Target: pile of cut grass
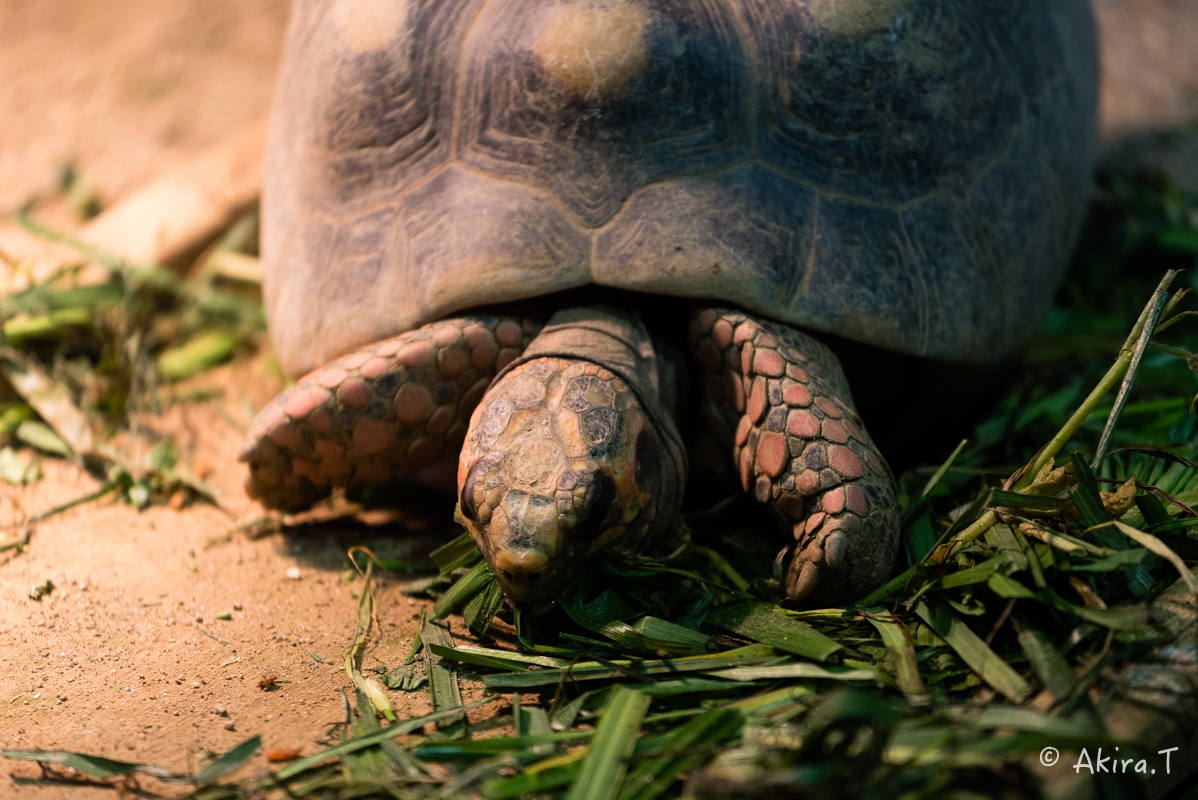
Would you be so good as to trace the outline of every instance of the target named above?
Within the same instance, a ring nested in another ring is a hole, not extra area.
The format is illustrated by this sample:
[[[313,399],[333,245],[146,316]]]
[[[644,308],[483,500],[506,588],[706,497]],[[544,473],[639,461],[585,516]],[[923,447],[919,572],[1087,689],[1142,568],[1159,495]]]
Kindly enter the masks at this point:
[[[1194,330],[1181,280],[1198,289],[1195,273],[1158,282],[1162,265],[1190,266],[1198,254],[1198,198],[1106,175],[1079,262],[1012,387],[969,439],[941,464],[900,476],[904,544],[893,580],[852,607],[797,611],[775,605],[777,585],[759,569],[772,561],[771,536],[750,521],[740,500],[693,512],[649,555],[609,554],[566,589],[557,612],[539,619],[506,608],[496,582],[466,536],[435,553],[440,573],[408,588],[436,599],[404,663],[376,677],[360,669],[374,620],[370,554],[350,553],[366,575],[355,636],[345,656],[356,699],[338,730],[339,744],[240,782],[227,778],[259,748],[255,736],[193,776],[171,775],[160,768],[61,752],[4,750],[4,756],[66,766],[101,779],[141,773],[191,783],[189,797],[549,797],[638,800],[687,794],[694,797],[1032,797],[1043,789],[1030,764],[1044,747],[1062,750],[1060,773],[1071,774],[1071,751],[1118,746],[1137,759],[1158,759],[1156,740],[1185,729],[1166,712],[1135,731],[1116,730],[1120,682],[1133,664],[1160,673],[1160,650],[1194,635],[1198,547],[1198,415],[1194,415]],[[434,711],[415,719],[397,720],[386,691],[428,688]],[[1107,796],[1140,796],[1135,774],[1094,776]],[[457,612],[481,642],[456,641],[439,621]],[[481,724],[468,722],[468,712],[506,698],[511,708]],[[497,618],[515,635],[516,648],[484,646]],[[483,700],[463,705],[459,684],[477,678],[489,692]]]
[[[194,499],[215,500],[212,490],[180,464],[173,442],[138,427],[139,414],[160,412],[166,403],[212,400],[212,393],[178,394],[165,386],[203,372],[230,359],[236,351],[254,349],[266,327],[257,284],[240,276],[228,280],[223,264],[229,260],[256,261],[242,252],[256,245],[257,219],[253,212],[232,226],[184,278],[166,268],[130,264],[43,225],[25,213],[17,219],[31,233],[74,249],[79,258],[25,289],[0,296],[0,481],[21,485],[40,479],[42,457],[71,459],[91,472],[103,483],[99,491],[26,519],[18,533],[0,541],[0,552],[24,549],[37,522],[76,505],[113,493],[141,510],[153,502],[173,502],[177,507]],[[111,437],[124,433],[126,447],[115,448]],[[26,271],[24,264],[8,264],[18,274]]]

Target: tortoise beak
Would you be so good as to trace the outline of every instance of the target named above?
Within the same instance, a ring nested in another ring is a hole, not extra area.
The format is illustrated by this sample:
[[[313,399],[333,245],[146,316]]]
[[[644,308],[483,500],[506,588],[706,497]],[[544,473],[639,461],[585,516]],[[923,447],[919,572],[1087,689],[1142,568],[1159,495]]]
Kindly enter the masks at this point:
[[[489,546],[489,561],[496,577],[507,596],[517,602],[534,603],[553,600],[576,570],[572,568],[562,541],[562,533],[557,506],[553,498],[509,490],[487,524],[485,538]]]

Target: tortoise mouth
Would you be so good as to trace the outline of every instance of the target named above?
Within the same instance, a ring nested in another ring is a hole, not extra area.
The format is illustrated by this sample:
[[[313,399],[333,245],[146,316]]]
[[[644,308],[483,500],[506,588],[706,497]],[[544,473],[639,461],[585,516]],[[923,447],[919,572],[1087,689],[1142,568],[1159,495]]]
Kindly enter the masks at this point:
[[[505,594],[515,602],[538,603],[554,600],[569,581],[578,574],[593,554],[622,536],[627,528],[619,523],[624,513],[611,478],[604,470],[596,469],[579,479],[580,493],[569,500],[527,493],[518,489],[507,489],[486,522],[471,518],[464,509],[463,514]]]

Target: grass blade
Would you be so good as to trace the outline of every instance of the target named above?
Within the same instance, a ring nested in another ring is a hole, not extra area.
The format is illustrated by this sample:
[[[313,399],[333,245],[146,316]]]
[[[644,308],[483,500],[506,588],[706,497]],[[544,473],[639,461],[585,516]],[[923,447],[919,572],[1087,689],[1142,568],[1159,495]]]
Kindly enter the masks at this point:
[[[491,675],[484,677],[484,683],[488,689],[523,689],[541,686],[555,685],[564,680],[579,682],[625,678],[637,679],[647,676],[697,672],[710,673],[722,669],[759,667],[776,665],[780,659],[772,658],[714,658],[697,657],[690,659],[651,661],[636,661],[623,660],[600,663],[590,662],[576,664],[569,668]]]
[[[275,780],[286,781],[327,760],[360,750],[398,737],[423,728],[426,724],[440,722],[470,710],[501,699],[501,695],[494,695],[457,708],[444,709],[414,718],[397,722],[372,734],[355,738],[294,762],[274,774]]]
[[[460,535],[450,542],[432,551],[430,556],[438,567],[442,575],[447,575],[461,567],[468,566],[481,558],[481,554],[471,536],[468,532]]]
[[[491,651],[485,653],[434,644],[430,644],[429,648],[433,654],[441,658],[507,672],[525,672],[529,670],[529,664],[514,660],[495,656],[488,653],[501,653],[505,651]]]
[[[1186,585],[1192,593],[1198,594],[1198,580],[1180,557],[1157,537],[1143,532],[1116,520],[1113,525],[1123,534],[1153,553],[1167,560],[1177,569]]]
[[[880,608],[867,615],[867,619],[879,633],[890,655],[896,681],[900,689],[910,699],[921,698],[927,695],[926,688],[920,676],[913,643],[908,628],[895,619],[887,617]]]
[[[232,357],[240,341],[240,337],[235,331],[221,330],[213,330],[199,334],[181,345],[164,351],[158,356],[156,365],[159,373],[165,381],[178,381],[204,371],[227,361]]]
[[[65,386],[51,379],[37,363],[22,354],[8,348],[1,348],[0,353],[0,373],[32,408],[39,414],[70,447],[77,454],[85,454],[93,451],[95,443],[87,417],[74,402]]]
[[[69,768],[102,780],[128,775],[137,772],[143,773],[164,781],[183,782],[190,780],[187,776],[176,774],[161,766],[122,761],[74,752],[58,750],[39,750],[5,749],[0,752],[3,757],[18,760],[29,760],[44,764],[52,764]]]
[[[1124,375],[1131,362],[1134,347],[1146,325],[1148,317],[1152,314],[1160,296],[1166,295],[1169,287],[1178,274],[1175,270],[1168,270],[1125,341],[1115,362],[1092,391],[1053,438],[1036,454],[1014,486],[1016,492],[1031,484],[1045,464],[1051,462],[1073,435],[1082,426],[1104,397]]]
[[[511,671],[527,671],[527,665],[535,665],[552,669],[563,669],[569,667],[571,663],[568,659],[564,659],[467,645],[461,645],[454,647],[445,647],[437,645],[435,651],[437,655],[461,662]]]
[[[757,667],[743,667],[714,671],[707,674],[713,677],[736,681],[745,681],[791,679],[825,679],[851,681],[871,681],[877,676],[873,668],[856,669],[841,667],[826,668],[813,664],[795,663]]]
[[[678,780],[678,776],[699,766],[707,759],[703,752],[681,752],[723,745],[739,734],[743,724],[742,715],[726,710],[709,710],[673,730],[662,743],[659,751],[665,755],[640,762],[626,778],[619,794],[619,800],[653,800],[663,794]]]
[[[648,640],[666,645],[662,649],[681,655],[706,653],[711,640],[709,636],[693,629],[652,616],[644,616],[631,627]]]
[[[407,654],[401,666],[385,674],[383,678],[384,684],[389,688],[410,691],[409,685],[413,678],[416,668],[416,658],[423,646],[420,630],[423,628],[425,615],[422,610],[419,622],[420,627],[417,631]]]
[[[614,800],[618,799],[627,768],[627,760],[635,750],[639,730],[650,705],[650,696],[617,685],[612,691],[580,769],[567,796],[567,800]]]
[[[951,647],[968,667],[993,688],[1015,703],[1022,702],[1030,692],[1030,687],[1020,674],[1013,669],[995,653],[955,615],[941,604],[930,605],[928,601],[921,601],[915,608],[916,613]]]
[[[421,635],[426,647],[425,651],[429,678],[429,687],[434,710],[439,711],[460,708],[462,703],[456,668],[448,665],[452,663],[435,654],[432,647],[453,648],[453,642],[448,631],[431,621],[426,619]],[[465,714],[438,722],[438,729],[452,737],[465,735]]]
[[[511,778],[495,780],[483,785],[483,795],[491,800],[506,800],[519,797],[539,796],[551,790],[567,785],[573,781],[579,773],[580,766],[577,762],[561,766],[523,774]]]
[[[1137,375],[1145,351],[1155,331],[1157,323],[1168,299],[1167,291],[1158,290],[1153,296],[1146,310],[1147,316],[1131,353],[1130,359],[1113,406],[1099,439],[1091,465],[1093,469],[1097,469],[1104,457],[1110,437],[1125,406],[1128,395]]]
[[[504,605],[505,594],[492,573],[488,570],[487,574],[491,579],[466,605],[462,613],[463,619],[471,631],[481,638],[485,635],[495,616]]]
[[[210,763],[194,777],[195,783],[202,786],[216,781],[235,771],[257,752],[261,745],[261,740],[260,736],[255,735],[225,753]]]
[[[445,594],[438,598],[433,607],[433,619],[438,620],[443,619],[464,605],[481,592],[485,590],[491,581],[495,580],[486,562],[480,562],[473,567],[470,572],[454,583]]]
[[[738,603],[715,609],[707,615],[706,622],[757,642],[768,645],[782,651],[821,662],[843,646],[806,624],[774,612],[774,607],[764,603],[750,601]]]
[[[1076,675],[1068,662],[1052,644],[1048,637],[1039,630],[1027,628],[1020,631],[1018,639],[1022,649],[1040,680],[1058,701],[1067,698],[1076,680]]]
[[[368,698],[373,711],[384,716],[393,722],[397,717],[386,693],[375,678],[363,675],[360,668],[362,656],[366,645],[370,640],[370,633],[373,623],[374,606],[371,582],[373,562],[367,564],[364,579],[364,587],[360,596],[355,634],[353,642],[346,652],[344,663],[345,669],[358,691]]]

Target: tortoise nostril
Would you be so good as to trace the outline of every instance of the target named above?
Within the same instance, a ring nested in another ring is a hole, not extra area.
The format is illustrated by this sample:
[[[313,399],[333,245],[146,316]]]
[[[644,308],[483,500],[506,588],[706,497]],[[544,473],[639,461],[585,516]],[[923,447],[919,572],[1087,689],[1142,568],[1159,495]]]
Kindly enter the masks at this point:
[[[509,570],[503,569],[505,570],[500,570],[502,576],[509,581],[514,580],[513,574]]]

